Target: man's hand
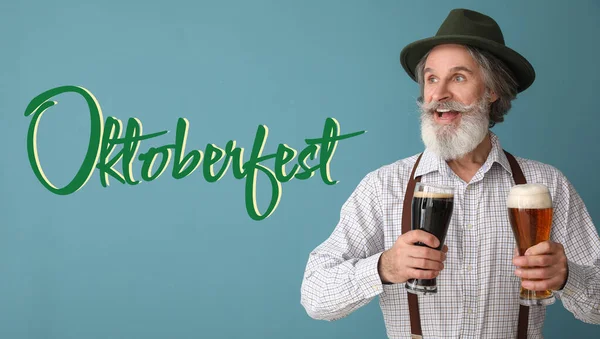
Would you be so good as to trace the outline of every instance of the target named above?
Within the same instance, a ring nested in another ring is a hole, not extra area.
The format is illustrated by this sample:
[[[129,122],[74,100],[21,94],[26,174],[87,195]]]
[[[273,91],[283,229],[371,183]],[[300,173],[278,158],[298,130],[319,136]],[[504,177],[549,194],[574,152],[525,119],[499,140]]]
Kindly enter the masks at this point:
[[[529,248],[522,257],[517,255],[513,258],[513,263],[518,267],[514,273],[523,279],[522,283],[522,287],[533,291],[554,290],[560,290],[566,282],[568,275],[567,259],[562,245],[551,241],[545,241]]]
[[[412,230],[400,236],[392,247],[388,250],[382,253],[379,260],[378,267],[379,274],[383,283],[402,283],[412,278],[419,279],[431,279],[437,277],[439,273],[444,267],[443,262],[446,258],[447,246],[444,245],[442,251],[422,246],[413,245],[419,241],[431,247],[436,248],[440,245],[439,240],[431,234],[421,230]]]

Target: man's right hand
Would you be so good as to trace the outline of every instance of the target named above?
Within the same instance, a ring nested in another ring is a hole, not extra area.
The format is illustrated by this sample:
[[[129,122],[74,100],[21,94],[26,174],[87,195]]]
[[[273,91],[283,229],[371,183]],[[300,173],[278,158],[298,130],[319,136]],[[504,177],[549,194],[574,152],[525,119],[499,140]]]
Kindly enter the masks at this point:
[[[412,230],[400,236],[392,247],[381,254],[378,264],[378,272],[383,283],[403,283],[410,279],[431,279],[437,277],[444,266],[443,262],[445,261],[448,248],[445,244],[441,251],[434,249],[439,247],[439,240],[433,235],[421,230]],[[418,241],[433,248],[415,245]]]

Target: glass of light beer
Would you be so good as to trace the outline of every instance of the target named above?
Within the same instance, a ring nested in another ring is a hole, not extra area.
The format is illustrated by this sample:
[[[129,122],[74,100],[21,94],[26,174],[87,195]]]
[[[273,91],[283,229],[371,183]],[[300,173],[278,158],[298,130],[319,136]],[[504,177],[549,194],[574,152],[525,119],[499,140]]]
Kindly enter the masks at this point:
[[[442,250],[453,211],[454,195],[454,188],[432,184],[418,182],[416,185],[412,202],[411,230],[422,230],[432,234],[437,237],[440,243],[436,250]],[[421,295],[437,293],[437,278],[431,279],[410,279],[406,282],[405,286],[408,292]],[[420,242],[415,245],[422,246],[427,246]]]
[[[527,249],[541,242],[549,240],[553,213],[551,196],[547,187],[541,184],[524,184],[513,186],[510,191],[507,202],[510,223],[517,244],[519,255],[522,256]],[[555,298],[552,290],[540,291],[534,291],[526,289],[521,286],[519,301],[521,305],[529,306],[542,305],[549,305],[555,303]]]

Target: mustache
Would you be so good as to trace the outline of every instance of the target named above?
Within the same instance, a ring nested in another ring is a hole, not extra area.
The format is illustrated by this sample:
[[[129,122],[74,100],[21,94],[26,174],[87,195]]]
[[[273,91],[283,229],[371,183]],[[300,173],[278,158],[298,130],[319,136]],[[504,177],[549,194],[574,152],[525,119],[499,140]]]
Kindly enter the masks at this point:
[[[433,101],[428,103],[419,102],[418,105],[420,109],[423,113],[434,113],[438,109],[442,109],[459,112],[459,113],[463,113],[471,111],[477,107],[477,103],[470,105],[465,105],[459,102],[455,101],[445,101],[441,102],[437,101]]]

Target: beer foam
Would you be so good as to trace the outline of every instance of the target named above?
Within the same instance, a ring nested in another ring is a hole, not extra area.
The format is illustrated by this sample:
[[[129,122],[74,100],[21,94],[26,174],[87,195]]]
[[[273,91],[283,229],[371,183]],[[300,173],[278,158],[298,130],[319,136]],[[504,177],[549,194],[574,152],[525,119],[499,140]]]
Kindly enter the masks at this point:
[[[550,194],[548,189],[545,185],[533,183],[529,184],[525,184],[513,186],[510,191],[507,201],[507,208],[543,209],[548,208],[552,208],[552,203]]]
[[[451,199],[453,198],[453,194],[449,193],[427,192],[417,191],[418,192],[414,192],[414,197],[417,198],[427,198],[446,199]]]

